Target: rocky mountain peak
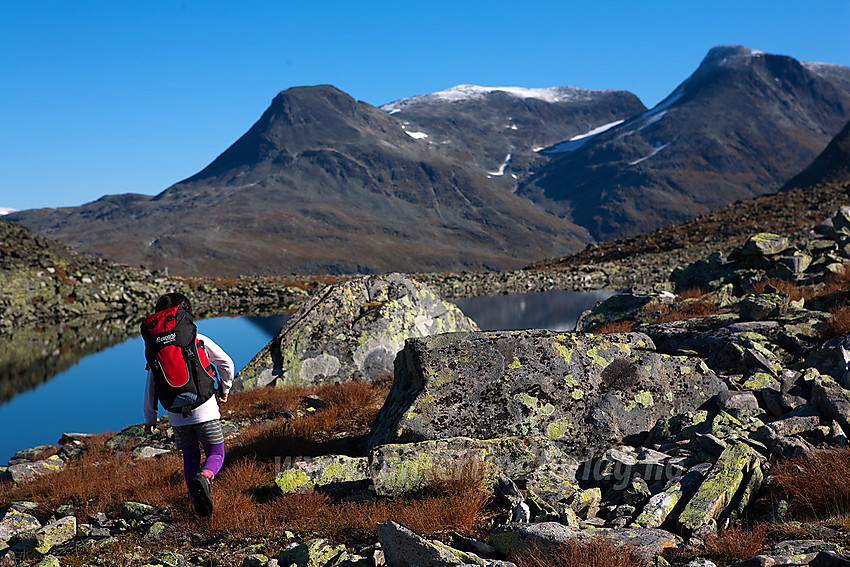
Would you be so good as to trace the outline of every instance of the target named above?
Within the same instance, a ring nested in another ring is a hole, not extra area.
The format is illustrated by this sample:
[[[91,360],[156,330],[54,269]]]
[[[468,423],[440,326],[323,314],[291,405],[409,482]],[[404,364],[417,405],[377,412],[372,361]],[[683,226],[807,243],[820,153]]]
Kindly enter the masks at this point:
[[[504,87],[491,87],[465,84],[455,86],[442,91],[400,99],[380,107],[391,114],[412,107],[434,105],[449,102],[461,102],[482,99],[493,96],[510,96],[519,99],[535,99],[550,103],[575,102],[591,100],[594,95],[605,91],[595,91],[569,86],[542,88]]]
[[[727,45],[711,48],[703,60],[700,66],[712,66],[716,67],[721,66],[736,66],[749,61],[755,58],[767,56],[765,52],[738,45]]]

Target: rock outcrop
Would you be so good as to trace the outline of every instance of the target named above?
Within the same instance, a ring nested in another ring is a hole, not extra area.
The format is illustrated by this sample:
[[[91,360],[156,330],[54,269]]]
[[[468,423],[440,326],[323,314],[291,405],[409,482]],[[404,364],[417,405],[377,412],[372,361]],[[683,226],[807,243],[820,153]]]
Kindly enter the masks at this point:
[[[357,379],[370,381],[391,376],[395,355],[404,345],[404,339],[451,332],[476,330],[477,326],[454,305],[442,299],[428,287],[402,274],[391,274],[384,276],[363,276],[330,286],[312,299],[294,314],[277,336],[235,377],[234,388],[239,390],[270,385],[300,385]]]
[[[537,435],[562,442],[571,454],[583,457],[593,450],[642,436],[660,419],[695,409],[726,388],[701,359],[657,354],[651,340],[645,335],[635,333],[600,335],[533,330],[527,331],[460,333],[409,340],[396,360],[395,380],[386,403],[377,419],[369,441],[372,446],[390,442],[405,442],[461,436],[484,438]]]

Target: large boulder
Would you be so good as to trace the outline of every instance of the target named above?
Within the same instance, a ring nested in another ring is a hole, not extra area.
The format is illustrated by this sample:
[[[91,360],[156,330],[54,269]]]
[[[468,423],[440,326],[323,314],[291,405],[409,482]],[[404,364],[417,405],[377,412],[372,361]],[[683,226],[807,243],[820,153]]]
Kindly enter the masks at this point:
[[[335,382],[357,379],[371,380],[392,375],[395,354],[402,349],[405,339],[450,332],[477,330],[477,325],[453,304],[442,299],[429,287],[401,274],[390,274],[382,276],[363,276],[330,286],[297,311],[274,339],[236,376],[233,389],[240,390],[269,385],[282,386]]]
[[[726,387],[701,359],[658,354],[648,336],[638,333],[602,335],[530,330],[522,331],[457,333],[409,340],[396,360],[394,384],[368,439],[371,446],[394,442],[409,442],[462,436],[482,439],[515,436],[542,436],[562,443],[570,454],[584,458],[590,450],[637,438],[650,429],[657,420],[695,409]]]

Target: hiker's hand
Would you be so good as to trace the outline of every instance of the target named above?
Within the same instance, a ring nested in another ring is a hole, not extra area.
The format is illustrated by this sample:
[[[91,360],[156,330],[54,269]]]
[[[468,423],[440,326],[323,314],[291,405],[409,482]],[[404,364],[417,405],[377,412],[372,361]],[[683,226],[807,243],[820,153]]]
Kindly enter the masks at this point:
[[[218,394],[217,397],[218,401],[222,403],[226,403],[228,399],[228,393],[224,393],[219,396]]]
[[[151,424],[145,424],[144,428],[146,434],[150,435],[153,433],[153,429],[155,427]]]

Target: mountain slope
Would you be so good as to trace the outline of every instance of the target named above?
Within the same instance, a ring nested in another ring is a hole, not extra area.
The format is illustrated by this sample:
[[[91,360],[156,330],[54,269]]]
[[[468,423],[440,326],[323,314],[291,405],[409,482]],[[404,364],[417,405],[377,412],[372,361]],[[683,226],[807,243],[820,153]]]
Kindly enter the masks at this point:
[[[850,122],[848,122],[839,134],[834,138],[823,152],[804,170],[786,183],[781,190],[785,191],[795,188],[804,188],[822,184],[840,183],[850,181]]]
[[[543,150],[554,159],[517,191],[546,209],[585,227],[599,241],[659,228],[731,203],[739,199],[774,191],[813,159],[846,122],[850,112],[850,68],[819,64],[803,64],[789,57],[768,54],[741,47],[720,47],[712,49],[694,74],[654,108],[594,136]]]
[[[512,190],[549,159],[535,151],[609,123],[623,120],[647,110],[637,97],[630,92],[590,90],[568,87],[535,89],[512,87],[484,87],[472,85],[460,85],[443,91],[399,100],[380,107],[402,122],[408,135],[420,138],[461,162],[469,163]]]
[[[472,167],[447,159],[428,145],[407,135],[395,118],[330,86],[292,88],[279,94],[254,126],[201,172],[151,198],[137,195],[110,196],[77,208],[17,212],[6,217],[82,249],[124,262],[174,270],[179,273],[216,275],[302,273],[494,269],[517,267],[532,261],[577,250],[590,239],[583,230],[536,208],[530,203],[493,184]]]

